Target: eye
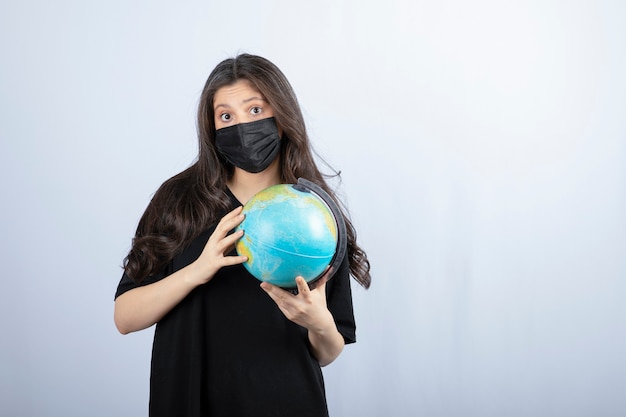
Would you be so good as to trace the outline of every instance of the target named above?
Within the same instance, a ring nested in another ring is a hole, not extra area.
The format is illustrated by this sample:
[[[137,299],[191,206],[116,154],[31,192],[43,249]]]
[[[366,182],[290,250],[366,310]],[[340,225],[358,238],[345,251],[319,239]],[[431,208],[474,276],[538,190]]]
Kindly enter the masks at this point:
[[[256,115],[261,114],[263,110],[262,109],[262,108],[258,106],[255,106],[251,108],[250,111],[251,114]]]
[[[232,116],[228,113],[222,113],[220,116],[220,120],[223,122],[227,122],[231,120]]]

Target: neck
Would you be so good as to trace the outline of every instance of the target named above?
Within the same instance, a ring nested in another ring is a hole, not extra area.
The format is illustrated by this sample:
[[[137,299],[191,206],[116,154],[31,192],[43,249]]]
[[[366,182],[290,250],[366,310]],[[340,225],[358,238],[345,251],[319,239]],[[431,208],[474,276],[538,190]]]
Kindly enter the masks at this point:
[[[243,204],[244,204],[257,193],[266,188],[280,183],[280,167],[279,158],[276,158],[268,168],[259,173],[250,173],[239,168],[235,167],[233,177],[226,183],[236,198]]]

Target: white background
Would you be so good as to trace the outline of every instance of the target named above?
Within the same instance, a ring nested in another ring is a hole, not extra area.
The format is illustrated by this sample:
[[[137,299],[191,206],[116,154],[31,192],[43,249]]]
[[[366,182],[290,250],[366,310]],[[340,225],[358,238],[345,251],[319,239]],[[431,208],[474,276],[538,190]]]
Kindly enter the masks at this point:
[[[146,416],[152,330],[121,337],[112,325],[113,297],[136,224],[152,194],[163,181],[191,164],[196,155],[195,110],[204,81],[216,63],[239,52],[261,54],[276,63],[292,82],[303,108],[314,146],[323,158],[343,173],[340,188],[372,264],[373,284],[370,291],[353,288],[359,339],[325,370],[330,411],[333,416],[626,416],[626,55],[626,3],[619,1],[400,1],[121,1],[3,1],[0,6],[0,236],[2,240],[0,302],[0,416]]]

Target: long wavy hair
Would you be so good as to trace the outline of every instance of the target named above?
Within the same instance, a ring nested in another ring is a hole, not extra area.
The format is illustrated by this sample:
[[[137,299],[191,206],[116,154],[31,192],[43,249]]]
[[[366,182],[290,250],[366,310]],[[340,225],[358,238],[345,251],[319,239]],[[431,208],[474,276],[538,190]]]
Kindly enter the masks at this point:
[[[187,169],[164,182],[154,195],[139,222],[132,246],[124,261],[124,270],[130,278],[138,282],[160,271],[194,239],[211,225],[216,223],[230,207],[230,201],[226,193],[227,181],[233,174],[233,167],[219,155],[215,147],[214,96],[220,88],[231,85],[241,79],[246,79],[261,93],[272,107],[277,124],[282,129],[283,135],[280,154],[281,168],[281,182],[286,183],[296,183],[298,178],[305,178],[319,185],[342,207],[340,202],[315,164],[302,113],[293,89],[283,73],[272,63],[265,58],[248,54],[242,54],[218,64],[208,77],[200,98],[197,124],[199,143],[199,154],[196,162]],[[348,257],[351,275],[366,289],[370,286],[370,265],[365,252],[356,243],[356,233],[345,208],[343,210],[348,238]]]

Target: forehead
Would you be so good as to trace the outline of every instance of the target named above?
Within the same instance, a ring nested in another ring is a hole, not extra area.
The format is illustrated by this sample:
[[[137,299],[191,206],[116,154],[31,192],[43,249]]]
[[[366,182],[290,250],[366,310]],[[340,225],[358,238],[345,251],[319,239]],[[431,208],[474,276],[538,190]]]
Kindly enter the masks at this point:
[[[229,106],[229,107],[243,103],[251,98],[265,99],[261,92],[253,86],[251,82],[246,79],[240,79],[233,83],[222,87],[216,91],[213,102],[213,107],[215,108],[219,106]]]

